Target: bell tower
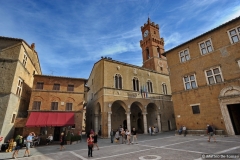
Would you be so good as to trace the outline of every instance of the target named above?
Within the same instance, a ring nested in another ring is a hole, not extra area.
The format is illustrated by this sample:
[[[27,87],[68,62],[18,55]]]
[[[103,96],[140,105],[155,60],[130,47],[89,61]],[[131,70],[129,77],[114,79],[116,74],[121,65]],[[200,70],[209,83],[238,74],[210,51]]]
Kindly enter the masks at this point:
[[[155,22],[151,22],[150,18],[148,18],[147,23],[144,24],[144,26],[141,26],[142,38],[142,40],[140,40],[140,45],[142,49],[143,65],[143,67],[148,69],[156,71],[160,73],[169,74],[167,66],[167,61],[166,57],[161,54],[164,52],[164,39],[162,38],[160,38],[159,25],[154,23]]]

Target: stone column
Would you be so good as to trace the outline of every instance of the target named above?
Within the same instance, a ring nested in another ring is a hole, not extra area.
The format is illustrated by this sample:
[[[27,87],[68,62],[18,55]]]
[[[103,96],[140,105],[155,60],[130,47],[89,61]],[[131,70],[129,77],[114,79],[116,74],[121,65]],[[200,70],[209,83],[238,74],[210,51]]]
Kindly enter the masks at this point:
[[[108,112],[108,138],[110,138],[111,124],[111,116],[112,112]]]
[[[130,132],[131,131],[131,127],[130,116],[131,112],[127,112],[125,113],[127,116],[127,128]]]
[[[148,134],[147,129],[148,131],[147,124],[147,118],[146,114],[148,113],[141,113],[143,114],[143,118],[144,130],[144,134]]]
[[[160,133],[161,131],[161,118],[159,113],[157,116],[158,129]]]
[[[98,124],[98,120],[99,116],[98,114],[94,114],[94,132],[97,132],[98,134],[98,128],[99,128]]]

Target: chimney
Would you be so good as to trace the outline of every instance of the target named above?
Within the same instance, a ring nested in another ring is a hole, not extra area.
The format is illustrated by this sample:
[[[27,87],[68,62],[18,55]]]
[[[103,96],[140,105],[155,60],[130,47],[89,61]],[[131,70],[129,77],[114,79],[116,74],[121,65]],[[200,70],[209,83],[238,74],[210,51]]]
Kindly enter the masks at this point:
[[[31,47],[34,52],[35,48],[35,43],[32,43],[31,46]]]

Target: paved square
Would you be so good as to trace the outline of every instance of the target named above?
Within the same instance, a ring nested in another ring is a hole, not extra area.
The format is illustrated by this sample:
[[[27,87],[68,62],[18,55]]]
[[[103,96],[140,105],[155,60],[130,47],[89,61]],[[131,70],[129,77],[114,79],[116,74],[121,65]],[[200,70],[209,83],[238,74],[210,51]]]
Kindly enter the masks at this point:
[[[32,156],[23,158],[24,148],[19,151],[18,159],[39,160],[45,159],[48,160],[85,160],[89,159],[94,160],[147,160],[201,160],[201,154],[237,154],[240,156],[240,137],[216,137],[217,143],[211,142],[207,142],[208,137],[204,136],[174,136],[174,132],[164,132],[153,136],[147,135],[138,135],[138,144],[129,145],[123,144],[110,143],[110,139],[99,139],[98,145],[100,146],[100,150],[93,150],[93,157],[89,158],[87,155],[87,145],[85,141],[77,144],[71,145],[66,145],[66,151],[59,151],[59,145],[46,146],[42,146],[34,148],[31,148],[31,152]],[[0,158],[5,159],[10,159],[12,153],[6,153],[0,152]]]

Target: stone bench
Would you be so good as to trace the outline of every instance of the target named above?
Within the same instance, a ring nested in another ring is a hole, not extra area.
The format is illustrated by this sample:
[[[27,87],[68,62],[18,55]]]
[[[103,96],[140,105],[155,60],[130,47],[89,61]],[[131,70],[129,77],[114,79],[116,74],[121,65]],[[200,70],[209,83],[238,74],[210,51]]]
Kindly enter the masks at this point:
[[[207,133],[206,130],[187,130],[186,133],[188,135],[200,135],[198,136],[202,135],[201,136],[205,135],[206,137]],[[215,135],[225,135],[224,132],[224,130],[216,130],[215,133]],[[175,130],[175,135],[179,135],[178,130]],[[182,133],[181,135],[183,135]]]

